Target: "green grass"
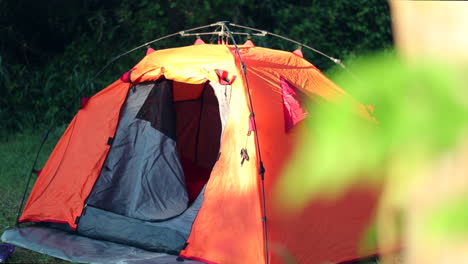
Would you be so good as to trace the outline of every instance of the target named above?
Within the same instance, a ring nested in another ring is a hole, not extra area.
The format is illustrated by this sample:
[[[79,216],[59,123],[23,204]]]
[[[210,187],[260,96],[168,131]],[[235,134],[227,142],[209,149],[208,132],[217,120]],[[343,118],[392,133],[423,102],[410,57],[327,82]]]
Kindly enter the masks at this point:
[[[43,135],[45,129],[41,129],[36,131],[31,131],[10,135],[2,135],[0,138],[0,235],[7,229],[15,228],[15,224],[17,212],[29,174],[30,170]],[[70,263],[52,257],[17,247],[15,253],[10,257],[6,263]],[[39,169],[43,166],[64,128],[59,128],[51,132],[48,139],[41,152],[36,168]],[[34,174],[30,188],[31,188],[35,179]]]

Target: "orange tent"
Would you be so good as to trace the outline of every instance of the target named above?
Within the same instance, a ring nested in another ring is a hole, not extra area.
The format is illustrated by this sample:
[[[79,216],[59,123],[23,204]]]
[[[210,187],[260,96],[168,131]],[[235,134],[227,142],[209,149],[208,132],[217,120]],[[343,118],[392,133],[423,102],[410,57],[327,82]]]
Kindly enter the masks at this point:
[[[186,211],[202,199],[191,222],[186,223],[190,230],[185,245],[174,249],[181,257],[211,263],[287,263],[288,258],[300,263],[342,262],[375,252],[360,252],[360,243],[376,207],[377,191],[357,187],[332,203],[314,199],[302,212],[285,212],[275,204],[274,193],[284,168],[295,148],[297,136],[305,127],[302,121],[308,117],[304,104],[308,97],[326,104],[341,98],[353,99],[302,57],[289,52],[246,45],[241,46],[201,44],[184,47],[160,50],[149,53],[129,72],[103,90],[91,97],[75,116],[59,141],[37,180],[19,221],[63,223],[80,234],[80,226],[98,224],[97,220],[89,221],[91,207],[97,213],[130,223],[147,224],[169,222],[184,216]],[[356,108],[361,115],[368,116],[364,106],[356,102]]]

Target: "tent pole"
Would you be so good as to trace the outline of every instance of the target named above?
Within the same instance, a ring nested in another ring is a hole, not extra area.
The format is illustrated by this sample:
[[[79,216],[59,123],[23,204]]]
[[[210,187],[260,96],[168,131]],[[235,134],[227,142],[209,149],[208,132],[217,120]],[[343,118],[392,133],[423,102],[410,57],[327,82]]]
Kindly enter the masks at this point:
[[[40,145],[36,154],[36,156],[31,169],[29,173],[29,176],[25,187],[20,205],[18,209],[17,215],[15,223],[16,227],[20,226],[19,225],[19,220],[21,212],[22,209],[26,198],[26,196],[31,180],[33,174],[36,173],[35,168],[37,164],[39,156],[40,153],[48,137],[51,130],[51,128],[49,128],[46,132],[43,137]]]
[[[259,32],[265,35],[269,35],[280,38],[287,41],[294,43],[300,46],[302,46],[319,54],[329,59],[336,64],[342,67],[342,68],[346,68],[344,64],[342,63],[340,59],[335,58],[320,51],[303,43],[297,41],[277,34],[267,31],[254,28],[230,23],[230,25],[235,27],[240,28],[246,29]]]
[[[109,60],[104,67],[95,74],[92,78],[93,79],[97,77],[98,76],[113,63],[122,57],[127,55],[137,50],[147,46],[153,43],[169,38],[179,35],[183,36],[186,32],[188,32],[206,28],[218,26],[220,24],[214,23],[216,24],[212,24],[193,28],[177,32],[158,38],[145,43],[138,46],[118,55]]]
[[[265,170],[262,159],[261,152],[258,135],[257,131],[254,131],[255,143],[256,143],[259,163],[259,174],[261,178],[262,205],[263,217],[262,217],[264,236],[264,243],[265,263],[269,264],[269,253],[268,230],[267,221],[266,200],[264,178]],[[237,44],[231,32],[226,24],[230,22],[222,22],[228,37],[232,40],[237,55],[241,64],[242,72],[246,85],[250,108],[254,126],[258,129],[255,118],[254,109],[253,103],[251,95],[247,77],[246,66],[239,51]]]
[[[270,35],[279,38],[296,44],[300,46],[308,49],[327,58],[337,65],[338,65],[351,75],[357,82],[362,83],[362,82],[353,72],[349,70],[341,60],[333,57],[319,50],[300,42],[280,35],[267,31],[254,28],[231,23],[228,25],[231,25],[235,27],[259,32],[258,34],[262,36]]]

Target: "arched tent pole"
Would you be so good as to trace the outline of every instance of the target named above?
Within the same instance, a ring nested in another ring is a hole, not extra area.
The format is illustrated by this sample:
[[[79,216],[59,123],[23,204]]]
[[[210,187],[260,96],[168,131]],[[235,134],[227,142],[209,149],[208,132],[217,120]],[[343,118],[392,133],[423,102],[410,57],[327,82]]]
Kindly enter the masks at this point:
[[[19,219],[24,203],[28,189],[29,186],[31,181],[32,175],[35,173],[39,173],[35,170],[38,161],[39,155],[51,131],[50,127],[43,136],[39,147],[37,152],[31,169],[29,172],[29,176],[23,193],[21,203],[18,209],[15,225],[18,227],[19,223]]]
[[[261,154],[261,150],[257,131],[254,131],[255,143],[257,147],[258,158],[259,162],[259,173],[261,181],[262,205],[263,217],[262,217],[264,236],[264,243],[265,263],[269,264],[269,253],[268,232],[267,219],[266,202],[265,187],[264,180],[265,170]],[[250,89],[248,84],[247,73],[247,69],[239,50],[238,46],[233,35],[225,23],[223,23],[223,27],[227,34],[227,38],[231,38],[233,44],[237,55],[241,64],[241,69],[245,80],[248,98],[251,111],[251,117],[253,121],[255,128],[258,129],[255,118],[255,114],[253,102]]]
[[[217,23],[193,28],[177,32],[158,38],[145,43],[129,50],[114,57],[107,62],[106,65],[93,76],[93,79],[100,75],[100,74],[116,61],[122,57],[123,57],[137,50],[145,47],[153,43],[166,39],[179,35],[184,36],[186,32],[190,32],[210,27],[220,26],[218,25],[220,24]],[[195,33],[199,35],[205,35],[202,33]]]
[[[255,36],[259,36],[263,37],[269,35],[282,39],[295,44],[301,47],[303,47],[312,51],[327,58],[334,63],[344,69],[350,74],[357,80],[359,81],[355,74],[350,71],[340,59],[331,56],[317,49],[303,43],[281,35],[273,33],[268,31],[241,25],[236,24],[226,21],[222,21],[206,26],[197,28],[193,30],[195,30],[212,26],[221,26],[221,31],[206,32],[190,33],[185,33],[192,30],[180,31],[180,34],[182,37],[199,35],[217,35],[220,37],[231,38],[235,35]],[[224,30],[227,26],[227,25],[252,31],[257,33],[245,32],[238,32],[228,31]],[[229,34],[228,36],[227,31]]]
[[[258,35],[264,36],[269,35],[288,41],[296,44],[300,47],[303,47],[308,49],[327,58],[337,65],[338,65],[351,75],[357,82],[362,83],[362,82],[354,73],[350,71],[340,59],[336,58],[333,57],[319,50],[300,42],[280,35],[267,31],[254,28],[235,24],[234,23],[230,23],[228,24],[234,27],[235,27],[249,30],[258,32],[260,32],[255,35],[259,36]]]
[[[180,31],[155,39],[140,45],[116,56],[109,60],[104,67],[97,72],[91,79],[92,80],[98,76],[117,60],[137,50],[147,46],[153,43],[166,39],[179,35],[182,37],[191,36],[213,35],[217,35],[221,37],[233,38],[233,35],[258,36],[263,36],[270,35],[296,44],[300,46],[304,47],[329,59],[336,64],[340,66],[345,69],[347,69],[340,59],[338,59],[326,54],[323,52],[298,41],[289,38],[267,31],[254,28],[231,23],[227,21],[222,21],[207,25]],[[249,30],[258,32],[257,33],[243,32],[226,31],[227,25],[235,27]],[[217,27],[219,28],[212,32],[205,32],[187,33],[194,31],[211,27]]]
[[[229,25],[233,26],[234,27],[241,28],[253,31],[256,31],[264,35],[264,36],[269,35],[297,44],[299,46],[304,47],[327,58],[329,59],[336,64],[342,67],[342,68],[346,68],[346,67],[341,61],[341,60],[328,55],[321,51],[309,46],[305,44],[289,38],[283,36],[267,31],[254,28],[230,23]]]

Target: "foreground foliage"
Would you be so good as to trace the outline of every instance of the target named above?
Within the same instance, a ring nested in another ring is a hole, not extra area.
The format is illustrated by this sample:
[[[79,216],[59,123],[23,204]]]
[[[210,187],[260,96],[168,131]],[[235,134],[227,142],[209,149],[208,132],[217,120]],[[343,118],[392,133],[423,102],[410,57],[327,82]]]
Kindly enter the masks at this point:
[[[310,200],[326,197],[332,201],[354,186],[383,186],[376,222],[394,221],[395,233],[402,234],[403,247],[409,252],[417,247],[428,248],[443,241],[444,246],[448,245],[466,243],[468,215],[467,208],[466,174],[468,118],[468,98],[465,90],[466,78],[462,67],[438,60],[426,58],[414,63],[409,63],[391,54],[379,54],[361,59],[355,68],[361,81],[357,82],[348,74],[337,74],[336,81],[346,83],[360,101],[372,105],[374,121],[365,120],[356,114],[354,102],[345,101],[334,104],[316,104],[311,106],[307,133],[302,137],[301,145],[284,176],[277,194],[288,207],[300,210]],[[379,242],[385,242],[386,237],[380,237],[386,230],[378,229]],[[380,218],[384,214],[396,219]]]

